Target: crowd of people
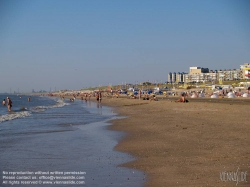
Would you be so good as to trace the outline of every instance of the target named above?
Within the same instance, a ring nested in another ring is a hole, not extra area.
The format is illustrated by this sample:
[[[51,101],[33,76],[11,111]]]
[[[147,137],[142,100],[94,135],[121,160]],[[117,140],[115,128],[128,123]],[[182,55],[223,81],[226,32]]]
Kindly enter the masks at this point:
[[[77,98],[75,97],[81,97],[81,100],[90,101],[91,97],[95,97],[97,102],[101,104],[103,96],[114,98],[114,97],[118,98],[120,93],[111,89],[109,90],[111,91],[102,91],[102,90],[85,93],[79,93],[81,92],[70,94],[64,94],[67,95],[71,95],[74,97],[70,99],[70,102],[75,102],[73,101]],[[176,92],[175,91],[174,96],[178,96],[180,93],[180,98],[174,101],[177,102],[181,102],[186,103],[184,102],[189,102],[187,99],[188,97],[193,98],[203,97],[207,96],[209,97],[213,95],[213,93],[211,93],[205,92],[205,89],[201,90],[197,90],[193,91],[190,90],[185,92],[179,92],[181,93]],[[127,98],[132,99],[136,99],[154,101],[158,101],[156,94],[152,94],[144,93],[142,95],[141,89],[137,94],[131,93],[133,94],[127,94]],[[235,91],[237,90],[231,91],[233,90],[221,90],[219,91],[218,92],[218,96],[222,98],[228,94],[229,93],[233,93],[236,97],[240,97],[245,93],[240,91],[242,90]],[[12,105],[12,101],[8,96],[7,99],[3,99],[2,104],[3,106],[7,106],[9,112],[11,111]],[[246,93],[250,95],[250,88],[249,86]],[[47,95],[49,96],[54,96],[52,93]],[[63,100],[64,96],[59,95]],[[31,99],[29,96],[28,101],[29,103]],[[164,96],[169,97],[169,93]]]
[[[98,103],[102,102],[103,97],[107,97],[116,98],[120,97],[121,92],[118,90],[113,90],[112,88],[109,90],[99,90],[88,92],[82,93],[84,92],[65,93],[62,95],[66,96],[72,96],[74,97],[69,100],[72,102],[78,97],[82,99],[80,100],[85,100],[86,102],[91,100],[91,97],[94,97]],[[177,102],[184,102],[182,103],[190,102],[186,99],[189,98],[200,98],[209,97],[209,98],[214,94],[213,91],[210,91],[203,89],[199,90],[197,90],[177,91],[173,92],[173,91],[168,92],[161,96],[161,98],[165,97],[174,96],[180,96],[180,98],[174,101]],[[126,93],[127,98],[132,99],[146,100],[153,101],[158,101],[157,94],[152,93],[150,94],[146,92],[142,92],[142,90],[137,91],[139,92],[130,92]],[[243,91],[242,93],[239,89],[239,91],[223,90],[219,90],[221,91],[217,91],[219,96],[223,98],[225,96],[229,93],[233,92],[236,96],[242,96]],[[249,95],[250,93],[250,86],[247,90]],[[53,94],[49,95],[53,97]],[[65,97],[61,96],[61,99]],[[125,96],[123,93],[123,97]]]

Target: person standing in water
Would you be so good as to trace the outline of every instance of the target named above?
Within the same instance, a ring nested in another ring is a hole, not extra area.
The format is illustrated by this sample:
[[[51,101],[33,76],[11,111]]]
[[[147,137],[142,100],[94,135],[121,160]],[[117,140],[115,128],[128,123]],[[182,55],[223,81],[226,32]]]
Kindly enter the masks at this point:
[[[12,106],[12,102],[10,98],[8,97],[7,96],[8,106],[8,111],[11,111]]]
[[[28,99],[28,102],[30,102],[30,96]]]
[[[6,102],[5,99],[3,99],[2,104],[4,106],[6,106]]]
[[[98,94],[99,98],[99,103],[101,103],[102,98],[102,94],[100,90]]]

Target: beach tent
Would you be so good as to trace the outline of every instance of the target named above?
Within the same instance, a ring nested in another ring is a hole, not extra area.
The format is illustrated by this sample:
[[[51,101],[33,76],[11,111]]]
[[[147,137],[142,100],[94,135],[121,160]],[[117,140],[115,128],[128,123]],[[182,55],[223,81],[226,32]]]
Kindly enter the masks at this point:
[[[241,96],[245,98],[247,97],[250,97],[250,94],[246,93],[245,93]]]
[[[197,98],[197,95],[196,94],[192,94],[191,98]]]
[[[200,93],[199,96],[200,98],[204,98],[206,96],[202,93]]]
[[[219,98],[217,93],[213,93],[213,95],[211,95],[211,98]]]
[[[235,98],[236,97],[234,93],[232,92],[230,92],[227,94],[228,98]]]

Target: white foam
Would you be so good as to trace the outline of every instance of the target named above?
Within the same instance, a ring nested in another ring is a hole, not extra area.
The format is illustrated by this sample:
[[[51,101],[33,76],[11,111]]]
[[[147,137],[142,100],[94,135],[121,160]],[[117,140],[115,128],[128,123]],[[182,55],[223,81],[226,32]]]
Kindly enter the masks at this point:
[[[12,120],[18,118],[22,118],[28,116],[32,115],[31,114],[31,113],[27,111],[22,111],[24,112],[16,112],[8,114],[7,114],[0,116],[0,123],[6,121]]]
[[[32,112],[42,112],[46,110],[47,109],[51,108],[55,108],[62,107],[66,105],[69,105],[69,103],[65,103],[64,101],[60,100],[59,99],[55,105],[47,106],[38,106],[33,108],[29,111],[15,112],[3,115],[0,115],[0,123],[6,121],[12,120],[18,118],[23,118],[31,115]]]
[[[47,106],[37,106],[31,109],[32,112],[42,112],[46,110],[47,109],[51,108],[55,108],[64,107],[65,105],[69,105],[69,103],[66,103],[62,100],[58,100],[56,104],[55,105]]]

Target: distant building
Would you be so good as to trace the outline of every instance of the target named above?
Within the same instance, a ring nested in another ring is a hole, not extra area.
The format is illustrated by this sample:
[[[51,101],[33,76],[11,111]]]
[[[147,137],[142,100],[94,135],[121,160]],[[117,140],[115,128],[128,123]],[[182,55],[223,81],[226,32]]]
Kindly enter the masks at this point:
[[[168,75],[168,82],[173,83],[185,82],[185,76],[187,73],[182,72],[174,73],[176,72],[172,73],[170,72]]]
[[[168,82],[172,82],[173,78],[172,79],[172,74],[171,71],[168,75],[168,80],[167,78]]]
[[[180,72],[176,73],[171,73],[171,71],[168,75],[168,82],[176,83],[181,82],[212,82],[221,81],[236,80],[245,79],[249,80],[250,78],[250,64],[248,63],[243,64],[245,65],[240,65],[240,69],[236,69],[212,70],[207,69],[209,68],[197,67],[190,67],[189,69],[189,73]]]
[[[208,82],[206,81],[210,82],[214,82],[219,79],[217,77],[218,71],[216,70],[210,70],[209,73],[205,73],[206,77],[205,75],[205,81]]]
[[[241,78],[241,70],[239,69],[233,69],[233,80],[240,80]]]
[[[236,80],[243,79],[241,75],[241,70],[233,69],[234,70],[228,69],[229,70],[224,69],[226,70],[220,70],[218,71],[217,80],[221,80],[225,81],[232,80]]]
[[[175,83],[177,78],[176,76],[176,72],[171,73],[171,71],[168,75],[168,82],[173,83]]]
[[[175,71],[172,75],[172,82],[175,83],[176,81],[176,75]]]
[[[176,81],[177,83],[181,82],[185,82],[185,74],[187,73],[181,72],[183,73],[178,72],[176,76]]]
[[[189,73],[190,75],[197,74],[205,73],[209,73],[209,69],[208,68],[194,67],[190,67],[190,72]]]
[[[245,79],[249,80],[250,78],[250,64],[248,63],[243,64],[245,65],[240,65],[241,74],[241,78],[244,79]]]

